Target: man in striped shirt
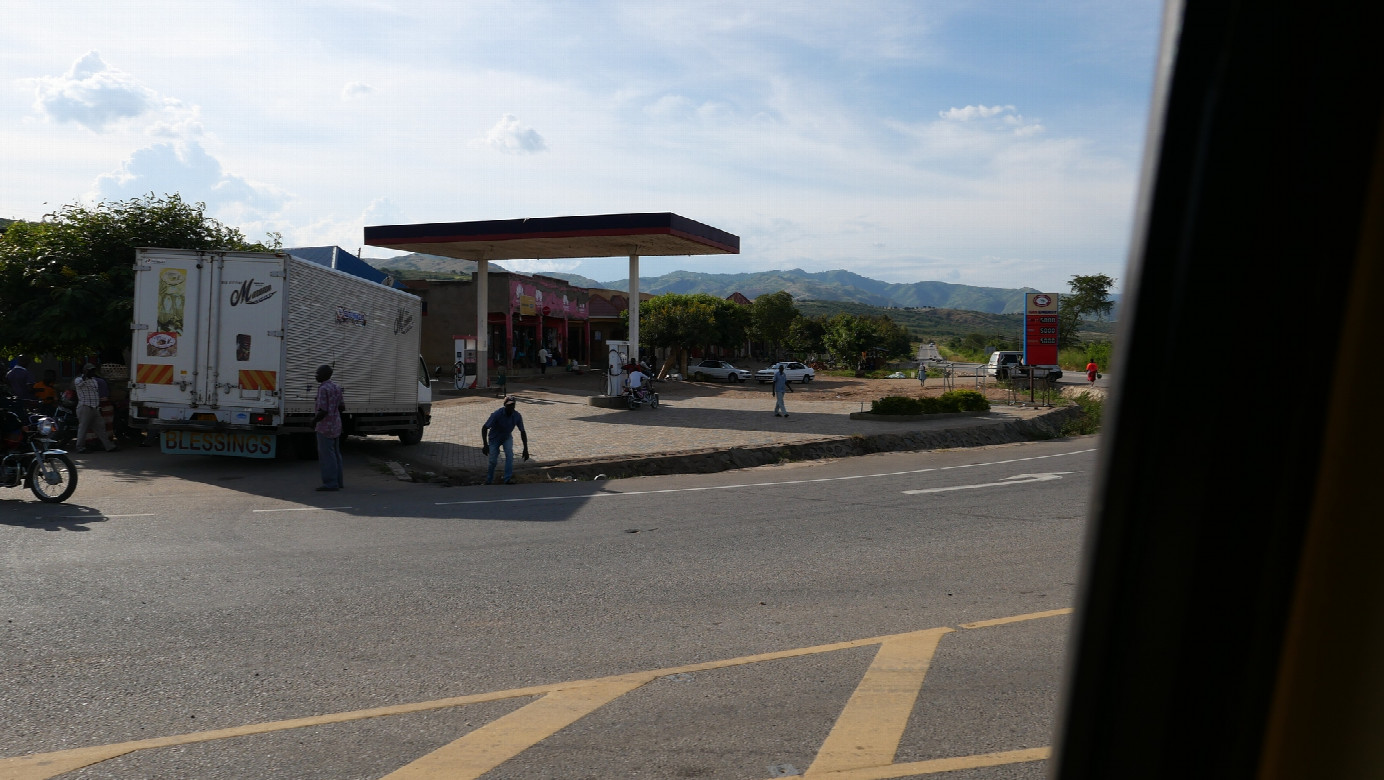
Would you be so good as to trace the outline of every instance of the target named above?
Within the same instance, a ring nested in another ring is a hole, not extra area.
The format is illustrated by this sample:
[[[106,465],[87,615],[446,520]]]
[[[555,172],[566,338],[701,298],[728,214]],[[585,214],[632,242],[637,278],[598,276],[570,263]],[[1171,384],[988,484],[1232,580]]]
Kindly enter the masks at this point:
[[[101,398],[100,380],[96,375],[97,369],[94,364],[88,363],[83,366],[82,374],[74,379],[73,386],[77,396],[78,431],[76,440],[78,453],[87,453],[86,438],[89,431],[94,433],[104,450],[108,452],[116,451],[118,447],[110,441],[106,430],[105,421],[100,412]]]

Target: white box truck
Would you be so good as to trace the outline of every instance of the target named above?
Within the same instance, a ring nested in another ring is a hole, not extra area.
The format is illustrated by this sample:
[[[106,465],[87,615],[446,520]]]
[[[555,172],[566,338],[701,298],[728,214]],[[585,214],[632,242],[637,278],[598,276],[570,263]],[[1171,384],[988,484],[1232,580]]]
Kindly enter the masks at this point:
[[[344,390],[344,433],[397,435],[404,444],[417,444],[430,421],[431,393],[429,374],[420,354],[421,301],[414,295],[286,254],[141,248],[136,251],[129,391],[131,423],[156,433],[163,452],[273,458],[286,442],[301,456],[314,457],[315,371],[322,364],[333,366],[333,380]]]

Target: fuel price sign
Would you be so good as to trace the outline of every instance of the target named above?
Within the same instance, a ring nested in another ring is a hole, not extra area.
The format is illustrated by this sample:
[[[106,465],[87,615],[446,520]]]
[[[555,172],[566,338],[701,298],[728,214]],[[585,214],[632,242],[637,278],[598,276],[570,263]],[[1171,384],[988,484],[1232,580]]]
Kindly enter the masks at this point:
[[[1056,365],[1058,361],[1058,338],[1059,334],[1058,313],[1058,295],[1049,293],[1027,293],[1026,298],[1026,308],[1024,346],[1024,364],[1029,365]]]

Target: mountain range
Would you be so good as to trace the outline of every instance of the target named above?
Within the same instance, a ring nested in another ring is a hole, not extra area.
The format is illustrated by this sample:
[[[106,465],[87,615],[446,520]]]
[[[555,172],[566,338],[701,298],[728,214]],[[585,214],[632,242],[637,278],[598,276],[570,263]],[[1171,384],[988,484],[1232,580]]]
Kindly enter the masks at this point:
[[[845,270],[814,272],[792,269],[751,273],[723,274],[677,271],[656,277],[640,277],[640,292],[653,294],[674,293],[704,293],[723,298],[738,292],[752,299],[760,295],[786,290],[797,301],[838,301],[893,308],[930,308],[967,310],[998,314],[1021,313],[1024,309],[1026,292],[1039,292],[1033,288],[990,288],[931,281],[902,284],[879,281]],[[394,258],[363,258],[377,268],[388,268],[398,276],[407,277],[411,271],[428,276],[447,276],[474,273],[475,262],[415,253]],[[577,286],[628,291],[628,278],[604,282],[575,274],[545,273],[541,275],[562,279]],[[491,262],[492,270],[502,270],[500,264]]]

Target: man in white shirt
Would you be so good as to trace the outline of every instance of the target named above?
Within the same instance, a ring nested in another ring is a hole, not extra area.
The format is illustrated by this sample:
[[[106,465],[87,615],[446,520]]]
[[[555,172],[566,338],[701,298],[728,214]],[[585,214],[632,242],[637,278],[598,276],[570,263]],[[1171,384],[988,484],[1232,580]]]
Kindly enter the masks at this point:
[[[546,347],[542,347],[537,354],[538,364],[540,368],[540,373],[545,375],[550,355],[550,354]]]
[[[642,386],[646,377],[639,368],[635,368],[629,374],[628,379],[628,383],[631,393],[637,396],[641,393]]]

